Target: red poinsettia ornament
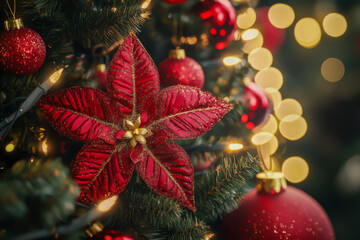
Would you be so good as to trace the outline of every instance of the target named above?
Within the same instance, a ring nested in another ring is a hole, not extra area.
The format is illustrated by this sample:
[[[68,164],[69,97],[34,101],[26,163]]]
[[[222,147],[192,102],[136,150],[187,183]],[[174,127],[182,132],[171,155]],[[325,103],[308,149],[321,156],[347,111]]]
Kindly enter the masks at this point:
[[[171,86],[160,91],[158,72],[151,58],[135,36],[129,36],[120,48],[110,64],[107,76],[107,88],[108,94],[96,89],[88,87],[73,87],[42,98],[40,104],[45,117],[57,131],[73,139],[87,142],[78,154],[74,163],[72,172],[74,178],[82,189],[78,200],[85,203],[89,203],[118,194],[126,188],[135,168],[147,185],[158,194],[173,198],[190,209],[195,210],[194,195],[194,171],[189,156],[180,146],[166,139],[185,139],[197,137],[207,132],[232,106],[224,101],[196,88],[185,86]]]

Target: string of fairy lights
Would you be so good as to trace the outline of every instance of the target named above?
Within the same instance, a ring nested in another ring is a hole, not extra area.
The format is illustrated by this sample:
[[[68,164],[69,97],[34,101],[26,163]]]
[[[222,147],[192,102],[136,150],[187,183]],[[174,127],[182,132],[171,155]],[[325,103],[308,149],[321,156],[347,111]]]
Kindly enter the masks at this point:
[[[237,16],[237,25],[238,29],[234,37],[236,40],[243,40],[242,51],[247,54],[247,61],[253,69],[257,70],[254,79],[255,83],[262,87],[272,102],[274,112],[262,126],[254,131],[251,141],[258,149],[265,164],[264,168],[268,169],[272,166],[277,166],[272,156],[277,152],[279,145],[279,141],[275,134],[279,132],[282,137],[289,141],[295,141],[301,139],[307,132],[307,123],[305,119],[302,115],[303,111],[301,104],[296,100],[291,98],[282,99],[282,95],[279,91],[283,84],[283,76],[280,70],[272,66],[273,58],[271,51],[263,47],[264,39],[260,30],[254,27],[257,16],[255,9],[248,7]],[[294,30],[294,38],[299,45],[307,49],[311,49],[315,47],[320,43],[323,29],[324,33],[331,37],[340,37],[346,32],[347,24],[345,17],[338,13],[334,12],[328,14],[323,18],[322,25],[322,30],[319,23],[315,18],[307,17],[298,20],[295,25]],[[294,183],[298,183],[305,180],[309,173],[309,167],[307,163],[303,158],[296,156],[292,156],[283,161],[281,168],[269,170],[281,170],[287,180]],[[269,21],[275,28],[282,29],[288,28],[295,22],[295,12],[291,6],[281,3],[276,3],[269,8],[267,17]],[[321,74],[326,81],[333,82],[337,82],[343,78],[345,71],[344,65],[340,59],[330,57],[323,62],[321,66]],[[242,60],[236,56],[228,56],[223,59],[223,63],[227,66],[233,66],[239,64]],[[243,148],[242,144],[235,143],[228,146],[232,150],[238,150]]]

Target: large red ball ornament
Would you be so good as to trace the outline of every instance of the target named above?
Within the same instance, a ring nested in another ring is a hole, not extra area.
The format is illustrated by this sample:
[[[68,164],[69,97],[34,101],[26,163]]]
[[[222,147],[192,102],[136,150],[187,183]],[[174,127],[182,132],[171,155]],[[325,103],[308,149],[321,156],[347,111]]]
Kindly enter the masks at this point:
[[[210,43],[215,45],[216,48],[220,50],[225,48],[233,39],[234,34],[236,29],[236,11],[233,6],[229,0],[205,0],[200,2],[194,6],[192,12],[199,15],[201,19],[202,19],[210,26],[209,33],[209,39]]]
[[[239,208],[226,216],[222,224],[221,235],[220,239],[233,240],[250,240],[267,239],[277,240],[281,239],[298,240],[334,240],[335,237],[332,225],[327,215],[321,206],[311,197],[302,191],[293,187],[284,188],[274,184],[274,180],[267,180],[259,185],[259,178],[258,181],[258,191],[255,189],[246,194]],[[269,173],[272,174],[279,174],[282,178],[282,173]]]
[[[172,4],[178,4],[186,2],[188,0],[162,0],[165,2]]]
[[[239,99],[242,104],[243,104],[244,108],[244,112],[241,116],[240,121],[245,124],[246,127],[251,130],[255,128],[265,122],[268,118],[270,114],[272,107],[271,102],[268,97],[264,91],[260,86],[253,82],[246,83],[246,85],[244,93]]]
[[[100,240],[133,240],[135,239],[123,233],[116,230],[105,230],[95,236],[94,237],[93,239]]]
[[[18,75],[26,75],[31,74],[37,71],[42,65],[45,59],[46,55],[46,49],[45,44],[43,40],[40,35],[31,29],[23,27],[21,19],[16,19],[14,20],[9,20],[5,21],[6,30],[0,34],[0,69],[8,73]]]
[[[204,84],[205,78],[203,70],[197,62],[191,58],[185,56],[185,50],[181,49],[170,50],[169,58],[160,63],[158,69],[161,83],[163,86],[180,85],[194,86],[195,87],[202,88]]]
[[[268,49],[273,53],[277,52],[280,49],[284,42],[285,38],[285,30],[274,27],[269,20],[268,15],[269,7],[262,7],[257,10],[257,19],[255,24],[262,34],[264,39],[263,46],[264,47]]]

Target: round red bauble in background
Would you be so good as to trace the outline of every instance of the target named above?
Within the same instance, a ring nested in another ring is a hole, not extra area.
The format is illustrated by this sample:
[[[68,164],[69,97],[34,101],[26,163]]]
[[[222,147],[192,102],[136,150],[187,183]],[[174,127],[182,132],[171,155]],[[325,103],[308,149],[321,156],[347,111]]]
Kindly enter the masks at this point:
[[[162,0],[165,2],[172,4],[178,4],[186,2],[188,0]]]
[[[95,70],[91,78],[97,79],[97,82],[100,87],[104,89],[106,89],[106,76],[107,78],[106,64],[101,63],[96,65]]]
[[[8,73],[16,75],[26,75],[31,74],[35,72],[43,65],[46,55],[46,49],[45,44],[43,40],[40,35],[31,29],[23,27],[22,20],[20,19],[11,19],[5,21],[5,31],[0,34],[0,69]]]
[[[257,10],[257,17],[255,25],[260,31],[262,33],[264,42],[263,43],[263,47],[268,49],[273,53],[277,52],[280,49],[284,42],[285,38],[285,30],[274,27],[269,20],[268,15],[269,7],[262,7]]]
[[[209,42],[215,45],[216,48],[220,50],[225,48],[233,39],[234,34],[236,29],[236,11],[235,9],[229,0],[205,0],[199,2],[193,7],[192,12],[195,14],[199,15],[202,20],[204,20],[205,24],[210,26],[209,31]]]
[[[135,239],[123,233],[116,230],[105,230],[103,231],[92,238],[92,239],[101,240],[135,240]]]
[[[300,190],[293,187],[282,188],[271,180],[260,184],[264,185],[259,187],[259,178],[258,180],[258,190],[254,189],[245,195],[239,208],[225,216],[222,224],[221,235],[220,239],[233,240],[251,240],[266,239],[277,240],[281,239],[298,240],[334,240],[335,237],[332,225],[327,215],[323,209],[312,197]],[[282,173],[269,173],[272,174],[278,174],[282,176]],[[259,173],[264,175],[266,173]]]
[[[260,86],[253,82],[249,82],[245,84],[245,90],[243,94],[239,98],[240,102],[243,104],[244,108],[243,113],[241,116],[240,121],[245,124],[246,127],[251,130],[259,126],[263,123],[267,121],[267,120],[270,115],[272,107],[272,103],[264,91]]]
[[[185,56],[185,52],[184,49],[175,49],[170,51],[169,58],[160,63],[158,67],[161,84],[166,87],[166,86],[177,85],[184,85],[197,87],[202,88],[204,84],[205,78],[203,70],[199,64],[193,59]]]

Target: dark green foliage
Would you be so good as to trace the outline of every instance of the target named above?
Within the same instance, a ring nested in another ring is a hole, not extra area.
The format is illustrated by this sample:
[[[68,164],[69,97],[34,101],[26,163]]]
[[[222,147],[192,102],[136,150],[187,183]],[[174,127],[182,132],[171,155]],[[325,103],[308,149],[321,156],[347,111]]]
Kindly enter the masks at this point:
[[[259,168],[259,163],[249,154],[246,156],[242,156],[238,159],[234,157],[228,157],[222,160],[218,166],[213,171],[207,171],[202,175],[196,178],[195,192],[196,198],[197,215],[207,223],[210,223],[230,212],[237,208],[239,204],[239,201],[243,193],[243,189],[247,179],[255,175]]]
[[[0,222],[1,226],[6,228],[8,236],[35,229],[44,227],[49,229],[73,212],[75,207],[74,202],[79,193],[76,183],[69,177],[69,171],[62,163],[59,158],[54,160],[48,160],[44,162],[38,160],[30,161],[20,160],[5,174],[0,182]],[[24,224],[17,224],[20,222]]]

